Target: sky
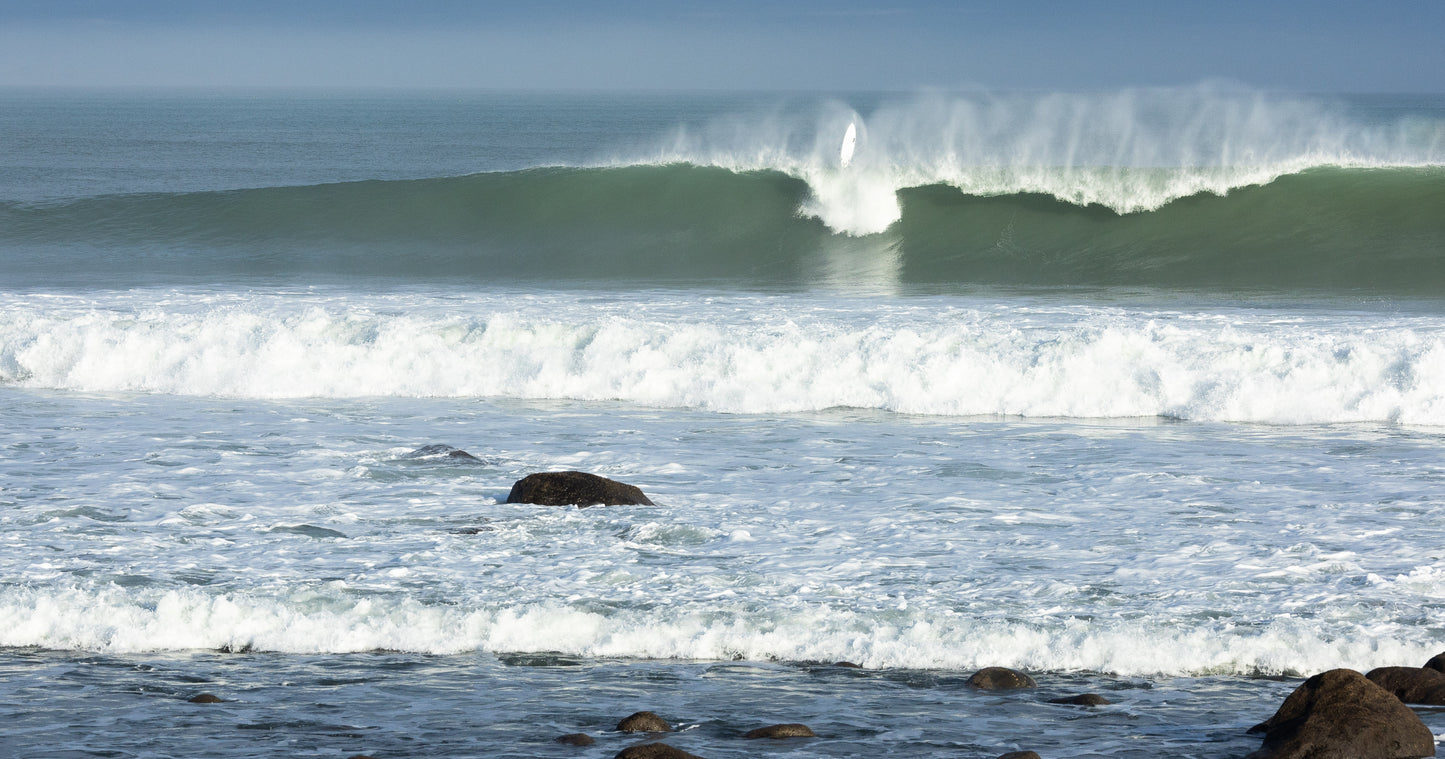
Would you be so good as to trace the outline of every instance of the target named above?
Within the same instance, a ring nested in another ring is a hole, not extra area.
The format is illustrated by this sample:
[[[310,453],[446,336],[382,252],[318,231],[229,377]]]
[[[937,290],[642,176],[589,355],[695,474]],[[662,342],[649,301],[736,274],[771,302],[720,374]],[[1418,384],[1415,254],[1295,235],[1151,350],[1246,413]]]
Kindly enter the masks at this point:
[[[1354,1],[1170,0],[960,2],[821,0],[733,0],[713,2],[535,0],[531,2],[471,0],[0,0],[0,86],[366,87],[585,90],[674,90],[903,91],[924,88],[983,88],[1025,90],[1078,90],[1181,85],[1220,80],[1266,89],[1300,92],[1445,92],[1445,0]]]

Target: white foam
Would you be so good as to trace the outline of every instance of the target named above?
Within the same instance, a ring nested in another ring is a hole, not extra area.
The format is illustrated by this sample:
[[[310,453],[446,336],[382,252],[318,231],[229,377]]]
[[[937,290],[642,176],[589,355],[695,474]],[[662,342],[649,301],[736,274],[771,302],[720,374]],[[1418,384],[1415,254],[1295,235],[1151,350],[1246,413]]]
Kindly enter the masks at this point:
[[[1224,674],[1309,673],[1343,665],[1361,669],[1428,658],[1438,642],[1397,629],[1361,624],[1340,636],[1283,615],[1261,626],[1239,628],[1218,621],[1186,623],[1161,619],[1087,621],[1073,618],[1007,620],[989,615],[974,617],[906,604],[874,611],[787,604],[767,609],[677,601],[652,608],[601,613],[558,602],[496,607],[424,604],[410,598],[348,595],[342,582],[281,597],[257,597],[236,593],[215,595],[198,589],[151,591],[7,588],[0,591],[0,646],[33,646],[117,653],[227,648],[302,653],[340,653],[383,649],[443,654],[467,652],[550,652],[599,657],[821,661],[849,660],[869,667],[970,669],[993,664],[1039,670],[1083,670],[1129,674]]]
[[[1445,322],[1436,316],[1370,317],[1371,328],[1361,331],[1358,314],[1315,312],[1304,322],[1274,312],[1225,311],[1189,313],[1082,307],[1037,308],[1003,304],[958,305],[957,301],[851,302],[842,308],[747,296],[696,301],[685,297],[601,308],[566,295],[480,299],[467,303],[418,297],[408,304],[257,295],[223,305],[175,293],[167,306],[130,307],[127,300],[57,306],[52,299],[10,295],[0,315],[0,384],[86,392],[136,392],[247,398],[402,396],[604,400],[743,413],[772,413],[855,407],[918,414],[1093,418],[1148,417],[1297,424],[1376,421],[1445,426]]]
[[[1339,104],[1206,84],[1186,88],[1125,90],[1112,93],[1016,95],[930,93],[887,103],[864,117],[841,103],[827,103],[813,111],[736,116],[677,133],[663,150],[620,162],[684,162],[743,171],[774,169],[806,180],[813,195],[800,211],[820,219],[833,230],[854,235],[878,234],[901,217],[897,190],[937,184],[950,185],[975,196],[1042,193],[1079,205],[1098,204],[1125,213],[1153,210],[1181,197],[1267,183],[1281,176],[1320,166],[1433,166],[1445,161],[1445,122],[1364,124]],[[837,137],[849,123],[858,125],[858,148],[846,168],[839,166]]]

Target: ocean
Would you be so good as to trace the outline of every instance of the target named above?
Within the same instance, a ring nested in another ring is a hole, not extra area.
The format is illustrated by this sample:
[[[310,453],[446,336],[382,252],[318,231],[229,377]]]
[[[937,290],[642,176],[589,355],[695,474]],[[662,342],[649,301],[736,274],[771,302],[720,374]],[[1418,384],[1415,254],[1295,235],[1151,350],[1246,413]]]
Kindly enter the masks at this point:
[[[665,741],[702,757],[993,757],[1020,748],[1053,757],[1241,757],[1260,745],[1245,729],[1268,718],[1304,677],[1335,667],[1420,666],[1445,643],[1445,96],[1304,96],[1210,85],[1106,92],[850,94],[0,90],[0,757],[608,757],[643,739],[613,730],[623,716],[651,709],[676,726]],[[505,504],[511,483],[532,472],[577,469],[638,485],[656,505],[579,508]],[[1027,670],[1039,688],[1004,692],[971,689],[967,677],[985,665]],[[807,723],[819,737],[758,744],[741,733],[775,723]],[[1049,703],[1085,691],[1113,702],[1093,708]],[[1445,710],[1419,709],[1423,721],[1445,739]],[[566,733],[591,734],[591,748],[554,743]],[[436,444],[467,450],[471,459],[420,451]]]

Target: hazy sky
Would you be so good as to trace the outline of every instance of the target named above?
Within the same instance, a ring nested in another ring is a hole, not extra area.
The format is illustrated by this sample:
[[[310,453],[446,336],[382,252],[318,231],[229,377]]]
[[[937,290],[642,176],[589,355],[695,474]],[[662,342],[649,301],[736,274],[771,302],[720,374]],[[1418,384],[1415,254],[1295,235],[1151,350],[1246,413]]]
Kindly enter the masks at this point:
[[[1183,84],[1218,78],[1269,89],[1339,92],[1445,92],[1445,0],[1280,2],[1220,0],[940,2],[738,0],[701,3],[630,0],[625,2],[400,0],[0,0],[0,85],[366,86],[585,89],[658,89],[906,90],[920,88],[1080,89]]]

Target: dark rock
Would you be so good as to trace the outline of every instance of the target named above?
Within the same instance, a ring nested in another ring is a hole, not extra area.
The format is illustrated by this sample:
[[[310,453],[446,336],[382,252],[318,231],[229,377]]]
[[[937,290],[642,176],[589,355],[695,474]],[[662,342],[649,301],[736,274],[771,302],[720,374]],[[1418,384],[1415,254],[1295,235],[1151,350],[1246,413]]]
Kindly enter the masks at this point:
[[[1275,715],[1248,732],[1266,732],[1261,749],[1249,755],[1248,759],[1412,759],[1435,755],[1433,736],[1412,710],[1391,694],[1353,670],[1335,669],[1309,678],[1286,699]]]
[[[590,746],[596,742],[591,736],[581,733],[575,733],[560,736],[554,740],[556,743],[574,746]]]
[[[544,505],[576,505],[580,506],[603,505],[655,505],[637,487],[584,472],[567,471],[532,474],[516,482],[509,493],[506,503],[522,503]]]
[[[1060,704],[1088,706],[1099,706],[1113,703],[1106,698],[1097,694],[1087,693],[1078,695],[1054,699],[1049,700],[1049,703]]]
[[[863,669],[862,665],[847,661],[838,661],[831,666],[842,668],[846,668]]]
[[[1014,751],[1002,755],[997,759],[1041,759],[1040,755],[1033,751]]]
[[[407,459],[438,457],[444,456],[449,458],[480,463],[480,459],[463,450],[444,444],[432,444],[414,450],[403,455],[402,458]]]
[[[201,693],[187,700],[191,703],[202,704],[223,703],[223,699],[208,693]]]
[[[761,739],[765,738],[777,740],[800,737],[816,737],[815,733],[805,725],[797,723],[787,723],[785,724],[777,724],[752,730],[742,735],[746,739]]]
[[[1445,705],[1445,673],[1429,668],[1399,667],[1382,667],[1370,671],[1365,675],[1369,680],[1408,704]]]
[[[626,748],[615,755],[614,759],[702,759],[702,758],[663,743],[649,743]]]
[[[618,723],[616,730],[622,732],[671,732],[671,726],[658,715],[650,711],[639,711],[625,718]]]
[[[1424,666],[1424,668],[1431,669],[1445,673],[1445,651],[1429,659]]]
[[[979,689],[992,690],[1004,690],[1036,687],[1037,683],[1029,676],[1021,672],[1003,667],[986,667],[973,674],[969,680],[969,685]]]

